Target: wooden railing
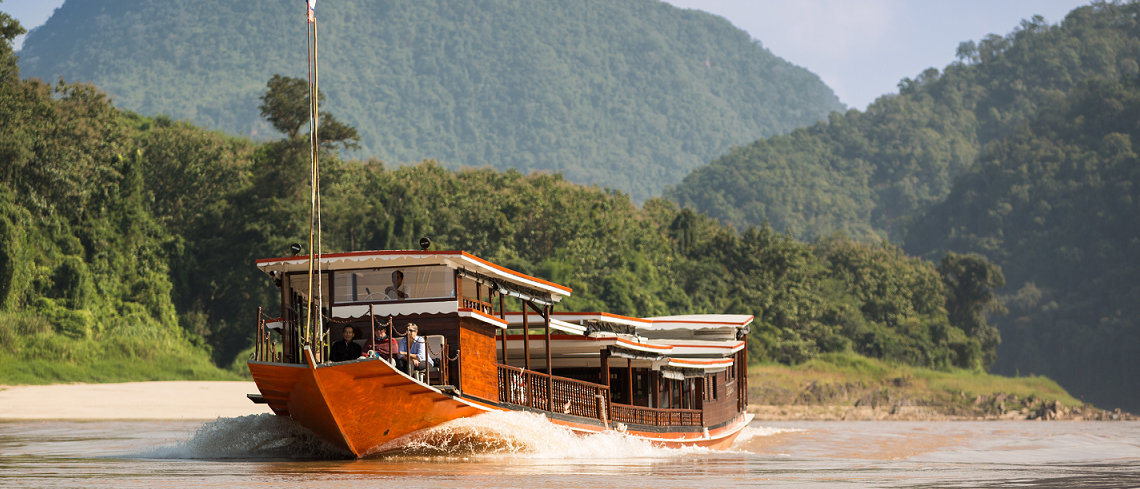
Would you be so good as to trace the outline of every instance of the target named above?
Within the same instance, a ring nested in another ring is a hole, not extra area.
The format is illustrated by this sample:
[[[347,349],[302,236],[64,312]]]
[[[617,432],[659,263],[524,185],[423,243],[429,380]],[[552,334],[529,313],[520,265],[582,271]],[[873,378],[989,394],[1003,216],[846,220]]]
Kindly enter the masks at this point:
[[[462,308],[477,310],[489,315],[493,315],[492,306],[490,303],[475,299],[464,297],[462,297]]]
[[[250,360],[265,362],[277,362],[281,361],[281,354],[277,352],[277,343],[266,326],[267,319],[263,314],[260,306],[257,315],[257,327],[255,337],[255,347]],[[278,318],[279,322],[284,320]]]
[[[702,411],[686,409],[664,409],[613,403],[611,409],[610,419],[614,422],[655,426],[702,426]]]
[[[500,364],[498,368],[499,401],[542,410],[585,417],[606,421],[604,412],[609,401],[609,390],[607,386],[556,376],[552,377],[540,372],[531,371]]]

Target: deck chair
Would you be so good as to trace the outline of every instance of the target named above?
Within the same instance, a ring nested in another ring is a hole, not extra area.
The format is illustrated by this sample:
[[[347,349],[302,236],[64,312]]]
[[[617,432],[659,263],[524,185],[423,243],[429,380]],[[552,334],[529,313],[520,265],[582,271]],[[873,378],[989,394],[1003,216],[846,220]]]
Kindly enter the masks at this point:
[[[445,384],[446,380],[445,375],[446,371],[447,351],[446,338],[441,335],[429,335],[424,337],[427,348],[427,354],[435,365],[427,371],[427,376],[428,384]]]

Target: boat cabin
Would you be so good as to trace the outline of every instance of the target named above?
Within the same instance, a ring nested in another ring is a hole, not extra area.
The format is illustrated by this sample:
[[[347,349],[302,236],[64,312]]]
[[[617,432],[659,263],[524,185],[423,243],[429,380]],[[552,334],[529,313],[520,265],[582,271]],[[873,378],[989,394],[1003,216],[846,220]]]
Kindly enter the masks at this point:
[[[256,264],[280,289],[280,316],[272,319],[260,313],[253,361],[318,366],[352,362],[394,361],[399,355],[364,352],[361,358],[330,363],[329,346],[340,339],[344,325],[354,325],[358,343],[369,344],[378,331],[387,331],[391,338],[405,338],[409,324],[415,323],[435,366],[423,373],[405,372],[417,381],[444,392],[488,405],[539,412],[572,422],[649,431],[713,429],[737,418],[747,405],[745,338],[753,317],[745,315],[697,315],[637,318],[601,312],[554,312],[554,305],[572,293],[570,288],[504,268],[461,251],[366,251],[323,255],[316,263],[310,285],[308,256],[259,260]]]

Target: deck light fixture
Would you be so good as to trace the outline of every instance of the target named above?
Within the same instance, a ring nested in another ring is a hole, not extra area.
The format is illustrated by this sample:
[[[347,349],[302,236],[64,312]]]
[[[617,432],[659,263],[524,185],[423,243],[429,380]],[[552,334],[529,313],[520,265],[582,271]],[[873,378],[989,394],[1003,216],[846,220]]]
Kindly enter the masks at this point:
[[[294,256],[298,255],[302,250],[302,246],[298,243],[294,243],[290,245],[290,249],[291,251],[293,256]]]
[[[419,245],[422,251],[426,251],[430,246],[431,242],[430,238],[426,237],[422,237],[419,241]]]

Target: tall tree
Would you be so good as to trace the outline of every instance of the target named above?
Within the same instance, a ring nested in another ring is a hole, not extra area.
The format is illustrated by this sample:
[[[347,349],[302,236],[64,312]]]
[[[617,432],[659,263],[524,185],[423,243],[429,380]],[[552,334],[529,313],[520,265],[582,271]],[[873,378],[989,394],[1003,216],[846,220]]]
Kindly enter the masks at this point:
[[[267,89],[260,98],[261,102],[259,106],[261,115],[276,129],[286,135],[289,140],[297,139],[300,132],[310,121],[309,91],[307,81],[275,74],[267,83]],[[319,133],[319,142],[329,148],[339,144],[348,149],[357,148],[360,137],[355,128],[341,122],[328,112],[320,114]],[[323,92],[318,91],[318,102],[323,104],[325,97]]]
[[[939,262],[938,270],[945,284],[947,296],[946,307],[951,324],[962,328],[967,335],[978,339],[981,343],[983,356],[983,366],[988,369],[996,360],[996,350],[1000,340],[1000,334],[997,328],[987,323],[986,315],[992,312],[1002,312],[1003,308],[994,290],[1005,285],[1005,278],[999,266],[995,265],[977,253],[963,254],[948,252]]]
[[[0,80],[7,81],[13,78],[18,78],[19,74],[19,70],[17,64],[17,59],[11,44],[17,36],[24,34],[26,31],[17,20],[5,13],[0,12]]]

